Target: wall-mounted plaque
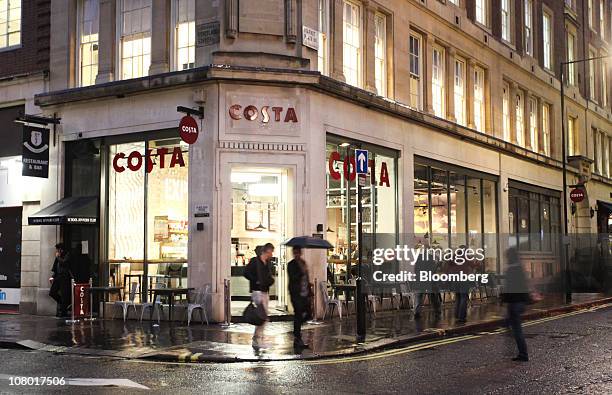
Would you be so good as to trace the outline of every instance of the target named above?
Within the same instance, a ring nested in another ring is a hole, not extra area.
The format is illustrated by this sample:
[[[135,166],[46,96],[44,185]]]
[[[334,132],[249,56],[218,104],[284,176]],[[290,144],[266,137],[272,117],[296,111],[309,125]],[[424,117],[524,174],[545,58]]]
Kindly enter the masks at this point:
[[[239,5],[239,32],[266,34],[273,35],[283,36],[285,31],[284,14],[284,0],[240,0]]]

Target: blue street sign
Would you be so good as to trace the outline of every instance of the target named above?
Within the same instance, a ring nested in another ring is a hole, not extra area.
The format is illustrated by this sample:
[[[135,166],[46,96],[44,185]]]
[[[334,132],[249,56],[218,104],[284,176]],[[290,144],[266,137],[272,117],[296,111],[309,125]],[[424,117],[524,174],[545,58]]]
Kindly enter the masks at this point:
[[[368,152],[369,151],[365,150],[356,149],[355,152],[356,174],[367,174],[368,172]]]

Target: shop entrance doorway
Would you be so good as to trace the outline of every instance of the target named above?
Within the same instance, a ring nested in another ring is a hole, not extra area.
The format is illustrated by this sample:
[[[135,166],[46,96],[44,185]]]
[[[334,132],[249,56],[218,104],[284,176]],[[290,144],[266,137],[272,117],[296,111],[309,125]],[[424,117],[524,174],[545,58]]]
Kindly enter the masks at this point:
[[[244,270],[250,259],[256,255],[256,248],[270,242],[275,246],[273,258],[270,263],[275,282],[270,291],[269,315],[282,315],[288,313],[286,266],[288,259],[286,248],[280,244],[293,234],[292,214],[293,210],[293,187],[292,178],[288,169],[267,167],[233,167],[231,171],[231,183],[232,187],[231,200],[231,240],[230,251],[232,315],[241,315],[250,300],[249,283],[243,276]]]

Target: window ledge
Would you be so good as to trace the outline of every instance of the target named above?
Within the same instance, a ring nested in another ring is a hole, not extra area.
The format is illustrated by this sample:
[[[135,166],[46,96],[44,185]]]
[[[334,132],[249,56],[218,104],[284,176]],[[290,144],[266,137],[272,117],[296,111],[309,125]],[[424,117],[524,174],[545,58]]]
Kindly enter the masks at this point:
[[[23,46],[20,42],[20,44],[11,46],[5,47],[0,48],[0,53],[12,51],[17,50],[23,48]]]

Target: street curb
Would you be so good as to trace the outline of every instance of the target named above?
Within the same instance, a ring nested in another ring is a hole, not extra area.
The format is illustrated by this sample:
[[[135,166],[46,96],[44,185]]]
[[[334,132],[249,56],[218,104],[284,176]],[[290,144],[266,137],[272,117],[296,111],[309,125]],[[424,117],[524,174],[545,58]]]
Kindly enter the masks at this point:
[[[297,354],[279,358],[267,358],[265,354],[261,357],[245,358],[209,355],[186,352],[179,353],[163,352],[145,355],[136,358],[161,362],[186,363],[228,363],[251,362],[272,362],[306,360],[317,360],[353,356],[386,349],[398,348],[404,345],[442,338],[463,335],[468,333],[481,332],[505,326],[505,319],[497,319],[489,321],[469,324],[447,329],[431,329],[426,332],[415,335],[407,335],[389,339],[382,339],[360,346],[349,351],[343,350],[303,356]],[[600,299],[575,304],[561,306],[523,314],[523,320],[528,321],[560,315],[565,313],[587,309],[612,303],[612,296]]]

